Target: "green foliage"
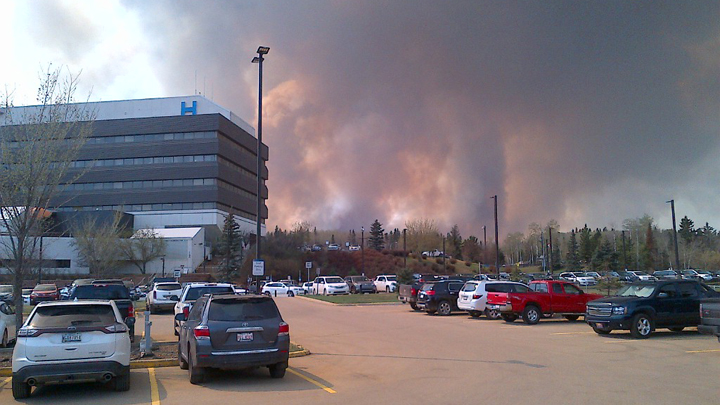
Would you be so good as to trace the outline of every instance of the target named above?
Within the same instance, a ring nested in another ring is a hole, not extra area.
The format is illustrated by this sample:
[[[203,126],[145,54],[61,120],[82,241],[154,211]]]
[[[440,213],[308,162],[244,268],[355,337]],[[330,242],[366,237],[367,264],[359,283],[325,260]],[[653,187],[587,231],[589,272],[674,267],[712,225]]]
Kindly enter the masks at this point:
[[[697,232],[694,227],[694,222],[685,216],[680,220],[680,225],[678,230],[678,234],[685,243],[687,245],[691,244],[697,235]]]
[[[648,223],[646,233],[645,243],[641,253],[641,265],[643,266],[643,270],[650,272],[654,271],[658,263],[658,252],[653,231],[652,223]]]
[[[585,225],[580,231],[579,253],[580,259],[586,263],[590,263],[590,261],[594,252],[594,249],[591,238],[591,232],[589,228]]]
[[[619,269],[618,256],[609,240],[605,239],[598,249],[596,250],[591,263],[593,271],[607,271],[611,270],[615,271]]]
[[[397,272],[397,281],[398,285],[403,284],[412,284],[414,280],[413,279],[413,272],[414,271],[409,268],[404,268]]]
[[[462,259],[462,242],[463,242],[457,223],[451,229],[450,233],[447,234],[446,249],[445,253],[453,257],[458,257],[456,258]]]
[[[241,245],[244,241],[244,236],[241,232],[239,226],[235,220],[233,212],[225,216],[222,232],[217,244],[217,251],[219,256],[222,257],[222,263],[220,271],[221,277],[225,280],[232,280],[237,274],[242,263],[242,247]]]
[[[576,235],[573,229],[571,232],[570,240],[568,241],[567,254],[566,263],[567,261],[567,271],[577,271],[581,270],[581,267],[579,251],[579,245],[577,241]]]
[[[466,260],[473,262],[477,262],[480,261],[482,254],[482,249],[476,236],[470,236],[462,243],[461,247],[462,257]]]
[[[381,251],[384,247],[384,230],[377,218],[371,226],[370,232],[370,236],[368,240],[369,247],[377,251]]]

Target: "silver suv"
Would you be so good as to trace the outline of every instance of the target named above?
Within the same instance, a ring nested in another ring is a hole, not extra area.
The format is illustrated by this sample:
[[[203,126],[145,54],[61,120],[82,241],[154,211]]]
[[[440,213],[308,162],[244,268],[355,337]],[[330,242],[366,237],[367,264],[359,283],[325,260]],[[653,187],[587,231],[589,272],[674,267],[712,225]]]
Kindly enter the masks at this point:
[[[178,361],[181,369],[188,369],[190,382],[196,384],[204,382],[206,368],[235,369],[265,366],[269,368],[270,376],[274,378],[282,378],[288,366],[290,337],[288,324],[284,322],[275,303],[272,298],[259,295],[250,295],[240,296],[233,294],[225,295],[206,295],[197,300],[188,316],[181,313],[175,316],[175,320],[182,323],[178,346]]]
[[[128,391],[130,384],[130,355],[131,345],[128,329],[114,301],[100,300],[41,302],[33,309],[23,327],[19,329],[17,341],[13,352],[12,367],[12,392],[15,399],[30,397],[32,387],[40,385],[96,381],[111,383],[116,391]]]

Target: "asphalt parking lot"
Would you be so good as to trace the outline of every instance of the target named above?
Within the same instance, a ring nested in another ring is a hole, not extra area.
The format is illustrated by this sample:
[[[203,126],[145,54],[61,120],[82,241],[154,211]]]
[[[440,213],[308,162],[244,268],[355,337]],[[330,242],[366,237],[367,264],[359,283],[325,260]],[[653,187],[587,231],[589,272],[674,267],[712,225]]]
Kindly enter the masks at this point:
[[[297,297],[276,299],[286,321],[290,324],[292,340],[308,348],[313,355],[290,360],[290,369],[283,380],[270,379],[266,369],[211,373],[206,383],[193,387],[188,381],[187,373],[176,367],[132,370],[130,392],[118,393],[99,385],[76,385],[43,387],[35,391],[26,403],[69,404],[183,404],[252,401],[257,403],[284,402],[296,404],[338,403],[346,404],[481,403],[633,404],[638,403],[673,404],[686,402],[704,404],[716,403],[720,397],[720,342],[691,330],[678,333],[661,330],[647,340],[633,340],[626,332],[614,332],[608,336],[597,336],[585,323],[551,319],[534,326],[471,318],[463,313],[441,318],[413,311],[406,305],[337,306]],[[0,403],[13,403],[8,378],[0,378]],[[153,316],[153,327],[164,321],[171,322],[172,314]]]

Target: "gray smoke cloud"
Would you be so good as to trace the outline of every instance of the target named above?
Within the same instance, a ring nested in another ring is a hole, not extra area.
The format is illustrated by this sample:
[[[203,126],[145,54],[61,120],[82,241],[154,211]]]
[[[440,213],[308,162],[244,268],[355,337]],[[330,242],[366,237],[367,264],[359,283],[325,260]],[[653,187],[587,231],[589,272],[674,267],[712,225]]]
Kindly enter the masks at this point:
[[[358,229],[378,218],[387,228],[402,227],[407,219],[433,218],[444,232],[457,222],[464,236],[481,234],[482,225],[493,226],[493,195],[498,195],[501,233],[525,230],[529,223],[557,219],[564,230],[577,226],[620,226],[623,219],[650,213],[665,227],[670,227],[668,199],[675,198],[679,216],[688,215],[698,223],[720,221],[716,208],[720,144],[720,4],[714,1],[673,2],[481,1],[398,1],[349,2],[325,1],[171,2],[127,2],[140,17],[157,65],[157,73],[168,95],[191,94],[197,89],[254,125],[257,99],[257,66],[250,63],[258,44],[272,48],[265,62],[264,139],[270,148],[269,226],[287,227],[302,219],[322,229]]]

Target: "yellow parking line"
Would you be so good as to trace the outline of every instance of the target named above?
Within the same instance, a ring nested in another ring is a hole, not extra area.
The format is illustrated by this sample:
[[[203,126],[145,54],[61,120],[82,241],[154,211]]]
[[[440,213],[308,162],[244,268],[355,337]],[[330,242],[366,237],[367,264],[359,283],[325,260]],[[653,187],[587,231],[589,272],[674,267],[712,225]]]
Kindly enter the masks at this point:
[[[590,332],[566,332],[552,333],[552,335],[566,335],[583,334],[593,334],[596,332],[592,332],[592,331]]]
[[[333,394],[337,392],[334,390],[317,381],[298,372],[291,368],[287,368],[287,372],[288,371],[297,376],[315,385],[329,393]]]
[[[148,371],[150,383],[151,391],[151,401],[152,405],[160,405],[159,393],[158,388],[157,381],[154,368],[149,368]]]
[[[700,350],[690,351],[686,351],[686,353],[701,353],[716,352],[720,352],[720,349],[713,349],[711,350]]]
[[[13,377],[9,377],[0,382],[0,388],[2,388],[7,384],[11,382],[12,378]]]

